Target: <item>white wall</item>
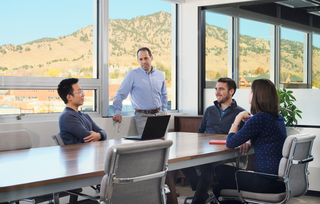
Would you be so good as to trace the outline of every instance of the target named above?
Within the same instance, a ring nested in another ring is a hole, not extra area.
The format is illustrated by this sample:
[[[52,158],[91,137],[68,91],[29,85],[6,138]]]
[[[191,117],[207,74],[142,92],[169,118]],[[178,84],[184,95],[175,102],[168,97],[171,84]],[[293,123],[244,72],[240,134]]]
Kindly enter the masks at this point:
[[[31,136],[33,148],[51,146],[55,145],[54,141],[52,140],[51,136],[59,132],[58,119],[58,114],[56,119],[47,121],[32,121],[30,122],[24,118],[20,121],[8,123],[0,123],[0,131],[8,131],[12,130],[25,129],[29,131]],[[121,138],[125,136],[138,135],[135,127],[134,118],[132,117],[123,117],[123,120],[121,124],[117,123],[111,118],[92,117],[97,125],[106,131],[107,135],[107,139]],[[170,121],[168,127],[168,131],[173,131],[174,127],[174,115],[183,115],[180,113],[175,113],[170,117]]]

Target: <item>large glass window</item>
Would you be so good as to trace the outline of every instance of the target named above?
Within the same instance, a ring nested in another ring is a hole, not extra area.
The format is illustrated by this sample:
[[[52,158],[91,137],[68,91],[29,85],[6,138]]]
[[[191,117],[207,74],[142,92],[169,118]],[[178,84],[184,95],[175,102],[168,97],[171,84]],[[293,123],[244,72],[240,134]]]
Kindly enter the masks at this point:
[[[320,87],[320,35],[318,34],[313,34],[313,39],[312,60],[312,88],[314,88],[319,89]]]
[[[97,28],[97,19],[99,18],[97,8],[100,6],[97,0],[77,0],[33,1],[18,0],[16,1],[0,1],[0,8],[2,8],[0,15],[1,20],[0,25],[1,29],[0,36],[0,115],[15,114],[50,113],[61,112],[65,106],[63,102],[59,97],[56,91],[57,85],[62,79],[71,77],[80,78],[79,83],[83,89],[87,90],[84,105],[79,108],[83,111],[97,111],[100,106],[96,104],[97,98],[96,91],[100,90],[100,80],[98,75],[97,52],[97,41],[98,37]]]
[[[37,77],[66,77],[89,78],[96,78],[97,66],[93,62],[93,52],[95,52],[93,45],[93,0],[78,0],[32,1],[18,0],[16,1],[1,1],[0,6],[2,10],[0,14],[0,25],[2,32],[0,32],[0,67],[1,75],[6,76]]]
[[[303,55],[304,49],[303,45],[304,41],[304,34],[303,32],[290,29],[281,27],[281,34],[280,57],[280,84],[284,84],[289,87],[293,87],[289,84],[303,84]]]
[[[112,104],[117,91],[125,76],[131,69],[135,69],[139,67],[136,51],[141,47],[149,47],[153,55],[152,66],[164,73],[168,92],[168,110],[170,110],[174,95],[173,95],[175,87],[174,84],[173,72],[175,72],[175,67],[172,63],[172,39],[172,26],[173,28],[172,21],[173,16],[171,10],[173,4],[159,0],[153,1],[151,5],[149,0],[139,0],[135,1],[125,0],[109,0],[109,114],[113,114]],[[122,113],[133,111],[130,101],[129,97],[123,101]]]
[[[239,81],[238,85],[240,89],[246,89],[251,87],[252,82],[256,79],[265,78],[270,80],[270,25],[268,24],[250,20],[240,19],[239,24],[240,24],[239,29]]]
[[[206,69],[205,72],[206,88],[211,88],[215,87],[215,82],[221,77],[228,77],[228,16],[207,11],[206,14],[206,49],[205,53],[206,55],[205,59],[206,63],[205,65]]]

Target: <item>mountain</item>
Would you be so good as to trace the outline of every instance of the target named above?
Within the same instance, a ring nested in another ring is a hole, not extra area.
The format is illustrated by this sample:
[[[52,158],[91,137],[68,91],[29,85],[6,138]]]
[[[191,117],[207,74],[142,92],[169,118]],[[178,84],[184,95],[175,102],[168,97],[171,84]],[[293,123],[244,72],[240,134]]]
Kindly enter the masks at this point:
[[[80,29],[69,35],[55,38],[43,38],[20,45],[4,45],[0,46],[0,75],[13,76],[66,77],[74,76],[77,77],[93,77],[94,73],[93,66],[93,27],[89,26]],[[166,78],[169,80],[171,69],[171,14],[164,12],[158,12],[150,15],[136,17],[129,20],[117,19],[110,20],[109,35],[109,66],[110,78],[123,78],[128,70],[139,66],[136,60],[136,50],[144,45],[151,49],[154,56],[153,65],[166,73]],[[240,75],[252,75],[257,72],[262,73],[264,72],[268,74],[270,67],[270,42],[263,38],[252,37],[247,35],[240,35],[239,57]],[[207,78],[215,78],[221,76],[225,76],[227,72],[228,54],[228,30],[219,27],[207,24],[206,29],[206,66]],[[302,77],[303,63],[303,43],[286,40],[281,40],[281,77],[285,77],[289,73]],[[313,72],[320,80],[320,49],[314,47]]]

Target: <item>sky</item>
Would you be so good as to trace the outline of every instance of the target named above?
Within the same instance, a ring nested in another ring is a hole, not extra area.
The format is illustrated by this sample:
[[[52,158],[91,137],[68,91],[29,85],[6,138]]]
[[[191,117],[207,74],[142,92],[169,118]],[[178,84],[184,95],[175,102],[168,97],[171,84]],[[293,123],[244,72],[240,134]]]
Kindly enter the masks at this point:
[[[0,46],[6,44],[12,44],[17,45],[22,44],[45,37],[57,38],[57,37],[71,34],[79,29],[93,24],[93,0],[7,0],[9,1],[0,0],[0,6],[1,10],[0,15]],[[165,11],[171,13],[171,3],[155,0],[137,0],[133,1],[129,0],[110,0],[109,8],[110,12],[109,19],[131,19],[141,15],[147,15],[161,11]]]

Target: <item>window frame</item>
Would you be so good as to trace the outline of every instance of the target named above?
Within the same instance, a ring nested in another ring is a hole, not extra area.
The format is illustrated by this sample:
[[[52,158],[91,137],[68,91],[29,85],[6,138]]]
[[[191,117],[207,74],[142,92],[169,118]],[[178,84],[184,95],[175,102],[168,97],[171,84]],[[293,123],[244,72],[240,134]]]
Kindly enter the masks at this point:
[[[239,55],[239,24],[239,18],[270,24],[272,28],[270,32],[272,36],[270,40],[270,80],[273,81],[276,87],[281,87],[280,82],[280,59],[281,27],[282,27],[299,31],[304,33],[303,52],[303,80],[306,85],[305,89],[312,89],[312,51],[313,33],[320,33],[320,28],[304,25],[286,20],[257,13],[232,7],[211,6],[213,7],[201,7],[198,9],[200,18],[199,19],[199,25],[203,26],[198,28],[199,38],[199,53],[205,53],[205,41],[203,41],[205,34],[205,12],[209,11],[229,16],[230,18],[228,25],[229,31],[228,41],[230,50],[228,56],[228,76],[238,82],[239,82],[239,69],[238,65]],[[201,115],[204,111],[204,99],[203,94],[205,87],[205,79],[203,76],[199,76],[199,95],[198,93],[199,101],[198,114]],[[205,59],[199,57],[199,61],[198,65],[199,75],[205,74]]]

